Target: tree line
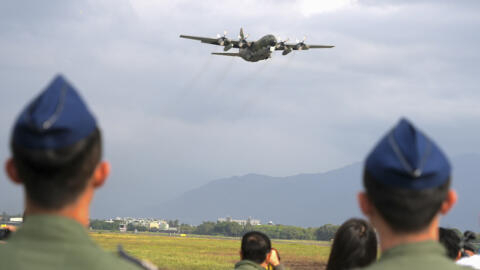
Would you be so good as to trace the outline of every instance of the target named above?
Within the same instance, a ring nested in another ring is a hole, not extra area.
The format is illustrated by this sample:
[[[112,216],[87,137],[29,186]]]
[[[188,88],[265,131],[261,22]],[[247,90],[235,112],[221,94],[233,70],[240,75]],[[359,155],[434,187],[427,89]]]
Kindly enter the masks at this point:
[[[219,235],[224,236],[239,237],[248,232],[253,230],[263,232],[271,238],[274,239],[286,239],[309,240],[314,240],[329,241],[333,238],[339,226],[328,224],[315,228],[310,227],[306,228],[284,225],[259,225],[253,226],[248,224],[244,226],[231,222],[204,222],[193,229],[192,233],[202,235]]]
[[[207,221],[197,226],[186,224],[179,224],[178,220],[168,222],[171,226],[175,225],[179,233],[203,235],[221,236],[236,237],[240,237],[247,232],[255,230],[256,231],[261,231],[273,239],[286,239],[309,240],[314,240],[329,241],[333,238],[339,226],[330,224],[327,224],[320,227],[312,228],[305,228],[293,226],[281,225],[243,225],[233,222],[215,222]],[[108,222],[100,220],[91,220],[90,227],[95,230],[103,230],[118,231],[121,223],[120,221]],[[137,231],[141,232],[150,231],[156,231],[155,229],[151,230],[144,226],[135,226],[132,224],[127,224],[127,231]]]

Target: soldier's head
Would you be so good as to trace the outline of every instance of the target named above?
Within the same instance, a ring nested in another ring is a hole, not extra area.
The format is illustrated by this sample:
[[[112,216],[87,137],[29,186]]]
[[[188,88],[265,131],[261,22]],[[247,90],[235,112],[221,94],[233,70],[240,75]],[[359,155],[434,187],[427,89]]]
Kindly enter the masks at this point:
[[[367,157],[365,162],[363,180],[365,191],[359,194],[359,203],[362,210],[369,218],[375,226],[384,224],[394,233],[398,234],[415,233],[423,231],[429,228],[440,214],[446,214],[456,201],[456,193],[450,189],[451,168],[447,158],[435,143],[405,119],[401,119],[397,125],[384,136]]]
[[[57,76],[46,89],[29,104],[20,114],[13,128],[10,145],[13,157],[6,162],[7,175],[16,183],[24,185],[27,205],[31,204],[40,209],[49,210],[58,210],[74,203],[88,190],[92,191],[103,184],[109,173],[109,163],[101,162],[102,150],[102,144],[101,133],[93,116],[75,89],[61,76]]]
[[[256,231],[252,231],[247,233],[242,237],[241,250],[241,258],[244,260],[249,260],[260,264],[264,263],[267,257],[271,250],[271,242],[268,236],[261,232]]]

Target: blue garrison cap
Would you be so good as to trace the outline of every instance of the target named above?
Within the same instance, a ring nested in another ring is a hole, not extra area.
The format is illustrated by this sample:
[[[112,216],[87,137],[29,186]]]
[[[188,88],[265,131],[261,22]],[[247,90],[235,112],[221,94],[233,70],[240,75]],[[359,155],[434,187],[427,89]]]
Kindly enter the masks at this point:
[[[451,167],[446,156],[436,144],[406,119],[401,119],[396,126],[383,137],[367,157],[365,165],[365,170],[378,182],[387,186],[416,190],[432,188],[442,185],[448,180],[451,174]]]
[[[42,93],[26,106],[19,116],[14,126],[13,135],[13,143],[28,149],[37,149],[42,150],[63,148],[71,145],[85,138],[93,132],[97,126],[95,118],[89,111],[87,107],[73,86],[60,75],[58,74]]]

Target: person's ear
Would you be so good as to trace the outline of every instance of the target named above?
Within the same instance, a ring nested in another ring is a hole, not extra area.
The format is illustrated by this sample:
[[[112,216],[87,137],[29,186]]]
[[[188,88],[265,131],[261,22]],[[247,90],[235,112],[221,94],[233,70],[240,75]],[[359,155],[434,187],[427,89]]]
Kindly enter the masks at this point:
[[[101,161],[97,166],[93,174],[93,187],[96,188],[103,186],[110,173],[111,168],[110,163],[109,163],[105,161]]]
[[[357,198],[359,206],[363,214],[368,217],[371,217],[374,211],[373,210],[373,206],[370,200],[365,192],[360,192],[357,194]]]
[[[9,178],[13,183],[18,184],[23,184],[23,182],[20,178],[18,174],[18,171],[12,158],[9,158],[5,163],[5,170]]]
[[[440,213],[443,215],[447,214],[454,205],[456,202],[458,197],[457,194],[454,190],[450,189],[448,192],[446,197],[440,208]]]

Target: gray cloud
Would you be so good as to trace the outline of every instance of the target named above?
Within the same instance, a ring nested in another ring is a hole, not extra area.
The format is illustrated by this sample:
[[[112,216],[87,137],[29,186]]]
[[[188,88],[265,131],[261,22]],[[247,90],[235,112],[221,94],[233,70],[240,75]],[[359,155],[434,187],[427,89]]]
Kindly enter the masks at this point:
[[[0,136],[0,144],[7,146],[10,127],[20,108],[40,90],[56,72],[64,72],[80,90],[99,119],[106,137],[106,158],[112,160],[114,171],[108,185],[95,202],[94,215],[107,215],[107,209],[118,209],[115,214],[127,214],[215,178],[254,172],[280,176],[304,172],[320,172],[361,160],[378,138],[401,116],[408,116],[434,138],[452,155],[468,152],[480,152],[480,128],[474,124],[480,115],[477,85],[479,55],[477,51],[479,19],[474,10],[475,1],[449,2],[425,1],[421,3],[388,1],[345,1],[344,5],[323,9],[314,1],[248,1],[242,6],[230,1],[106,1],[58,1],[39,4],[35,1],[15,1],[4,5],[0,11],[0,122],[4,128]],[[282,57],[279,53],[267,62],[251,63],[238,59],[209,56],[220,48],[178,38],[178,34],[215,35],[227,29],[234,38],[242,25],[254,40],[267,32],[293,39],[307,35],[307,42],[334,44],[334,49],[302,52]],[[8,209],[20,209],[20,190],[2,180],[0,187],[0,204]],[[117,194],[123,185],[131,187],[131,194]],[[7,158],[7,147],[0,149],[0,158]]]

